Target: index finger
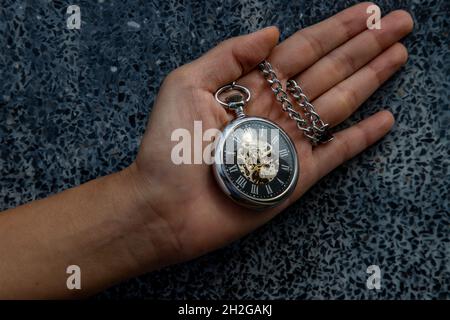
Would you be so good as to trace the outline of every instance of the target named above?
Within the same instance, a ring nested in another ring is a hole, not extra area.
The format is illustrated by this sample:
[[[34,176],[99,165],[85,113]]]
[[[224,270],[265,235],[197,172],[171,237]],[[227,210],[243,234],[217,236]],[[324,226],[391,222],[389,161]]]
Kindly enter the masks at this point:
[[[367,20],[369,16],[366,11],[369,6],[374,4],[370,2],[363,2],[346,9],[331,17],[317,24],[298,31],[287,39],[275,47],[268,59],[276,70],[277,74],[280,79],[288,79],[307,68],[322,57],[340,45],[367,29]]]

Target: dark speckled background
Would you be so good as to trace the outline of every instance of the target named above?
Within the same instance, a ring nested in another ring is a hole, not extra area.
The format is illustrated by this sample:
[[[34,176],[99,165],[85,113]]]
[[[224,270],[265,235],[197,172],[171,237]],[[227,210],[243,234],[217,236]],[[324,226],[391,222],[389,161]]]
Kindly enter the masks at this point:
[[[449,30],[450,2],[446,0],[378,1],[383,12],[404,7],[414,15],[415,31],[404,41],[410,52],[410,60],[403,70],[377,92],[345,125],[349,125],[387,105],[398,119],[393,131],[381,142],[329,175],[293,206],[270,223],[238,242],[194,261],[171,267],[130,280],[100,294],[99,298],[284,298],[291,299],[364,298],[413,299],[450,298],[450,250],[449,165],[450,79]],[[82,30],[66,30],[66,11],[69,1],[34,1],[0,0],[0,209],[6,209],[65,189],[125,167],[134,159],[159,84],[170,70],[200,55],[223,39],[274,24],[279,26],[285,39],[299,28],[321,21],[356,1],[245,0],[241,1],[76,1],[81,6]],[[381,291],[366,290],[366,267],[372,264],[378,264],[382,270]]]

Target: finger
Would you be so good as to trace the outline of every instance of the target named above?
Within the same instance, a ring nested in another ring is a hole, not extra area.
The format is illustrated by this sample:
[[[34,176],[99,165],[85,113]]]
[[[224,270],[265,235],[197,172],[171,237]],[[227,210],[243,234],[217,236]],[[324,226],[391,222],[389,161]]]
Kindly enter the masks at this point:
[[[316,147],[313,152],[313,156],[317,174],[316,181],[346,161],[355,156],[386,135],[394,123],[393,115],[388,111],[382,111],[346,129],[335,134],[335,139],[326,144]]]
[[[405,64],[408,58],[408,53],[405,47],[400,43],[396,43],[364,67],[350,77],[340,83],[312,102],[322,119],[331,126],[335,126],[346,119],[386,81],[398,70]]]
[[[254,68],[263,60],[267,57],[278,42],[279,32],[276,27],[269,27],[250,34],[227,39],[198,59],[184,66],[190,72],[185,72],[195,79],[199,86],[204,88],[212,92],[216,91],[219,87],[234,81]]]
[[[310,99],[314,99],[338,83],[351,75],[377,56],[387,48],[411,32],[413,25],[413,20],[408,12],[401,10],[391,12],[380,21],[381,29],[367,30],[361,33],[341,46],[331,52],[295,78],[302,88],[305,93]]]
[[[368,2],[364,2],[351,7],[317,24],[298,31],[280,44],[275,48],[269,58],[280,79],[288,79],[302,71],[332,50],[361,32],[366,29],[366,20],[368,16],[366,12],[367,7],[374,4]]]

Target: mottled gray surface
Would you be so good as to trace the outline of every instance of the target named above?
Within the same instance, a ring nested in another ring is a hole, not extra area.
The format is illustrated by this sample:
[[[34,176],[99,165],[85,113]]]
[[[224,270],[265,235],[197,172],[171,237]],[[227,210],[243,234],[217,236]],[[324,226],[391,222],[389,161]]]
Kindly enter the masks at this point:
[[[326,177],[300,200],[272,222],[243,239],[225,248],[193,261],[148,274],[121,284],[101,294],[99,298],[286,298],[291,299],[332,298],[450,298],[449,233],[449,100],[450,84],[449,29],[450,4],[447,0],[409,1],[378,1],[384,12],[397,8],[405,8],[413,14],[416,23],[414,33],[404,41],[411,54],[407,66],[371,98],[344,126],[349,125],[387,105],[398,120],[393,131],[381,142]],[[274,24],[279,26],[284,39],[301,27],[315,23],[356,2],[353,1],[178,1],[77,1],[82,11],[82,27],[80,31],[67,30],[65,14],[69,1],[32,1],[2,0],[0,7],[0,204],[2,210],[60,191],[125,167],[134,159],[158,86],[169,71],[198,56],[223,39]],[[382,289],[376,293],[365,288],[367,265],[378,264],[382,271]]]

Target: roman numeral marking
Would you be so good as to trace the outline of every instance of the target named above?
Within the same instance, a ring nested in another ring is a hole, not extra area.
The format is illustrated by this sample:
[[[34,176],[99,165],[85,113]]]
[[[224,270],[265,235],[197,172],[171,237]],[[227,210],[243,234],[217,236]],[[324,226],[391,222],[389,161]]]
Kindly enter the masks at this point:
[[[233,138],[236,143],[240,144],[241,142],[241,140],[239,136],[235,135],[234,134]]]
[[[258,186],[253,184],[252,183],[251,189],[251,193],[254,194],[259,194]]]
[[[282,185],[284,185],[284,182],[278,177],[276,178],[278,182]]]
[[[270,185],[267,184],[265,187],[266,187],[266,190],[268,194],[274,193],[273,192],[271,188]]]
[[[238,169],[237,165],[234,165],[230,167],[229,170],[230,173],[237,172],[238,170]]]
[[[236,181],[237,184],[242,188],[244,188],[247,182],[247,181],[243,176],[239,176],[239,177]]]
[[[279,136],[278,135],[274,135],[276,136],[272,137],[272,138],[271,142],[273,146],[275,144],[278,143],[279,139]]]
[[[288,151],[285,149],[283,149],[279,151],[279,156],[283,158],[287,156],[288,155]]]
[[[281,169],[285,171],[289,171],[289,166],[284,164],[281,164]]]

